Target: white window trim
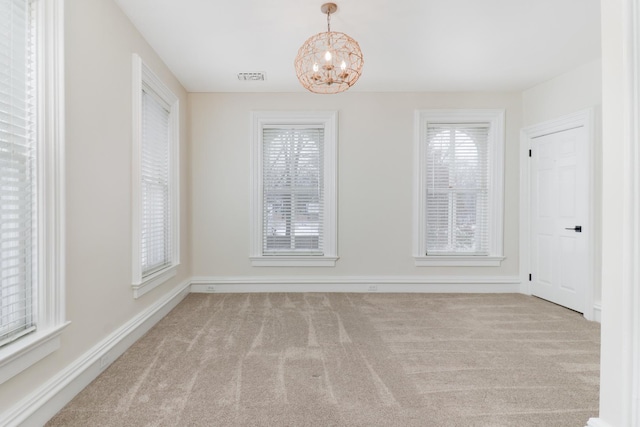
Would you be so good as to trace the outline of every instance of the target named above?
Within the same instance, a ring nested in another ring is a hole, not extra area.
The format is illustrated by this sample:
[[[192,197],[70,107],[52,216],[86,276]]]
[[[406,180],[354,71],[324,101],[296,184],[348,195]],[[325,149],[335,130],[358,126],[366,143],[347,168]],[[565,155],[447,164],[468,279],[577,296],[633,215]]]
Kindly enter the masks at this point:
[[[259,267],[270,266],[308,266],[333,267],[338,259],[337,252],[337,159],[338,115],[337,111],[314,111],[310,112],[292,111],[255,111],[251,113],[250,177],[251,191],[250,214],[250,257],[251,265]],[[324,128],[324,203],[324,255],[266,256],[262,255],[263,223],[262,162],[262,130],[265,125],[307,125],[320,123]]]
[[[155,74],[142,60],[139,55],[133,54],[133,73],[132,96],[133,118],[132,189],[132,286],[134,299],[140,297],[173,277],[177,274],[177,268],[180,263],[179,246],[180,239],[179,194],[179,99]],[[171,228],[172,260],[171,265],[146,277],[142,278],[141,255],[141,221],[142,209],[141,184],[141,172],[140,168],[142,140],[142,92],[143,84],[148,86],[170,106],[170,173],[170,190]]]
[[[505,111],[501,109],[457,109],[453,110],[416,110],[414,120],[414,188],[413,231],[413,258],[416,266],[499,266],[504,258],[503,253],[504,184],[504,160],[505,132],[504,123]],[[490,123],[488,169],[489,167],[489,255],[484,256],[454,255],[426,255],[426,241],[425,176],[426,170],[424,144],[426,128],[425,123]]]
[[[37,285],[38,313],[37,330],[0,348],[0,384],[28,368],[60,347],[60,334],[69,323],[65,319],[65,229],[64,123],[64,24],[64,0],[38,0],[36,4],[38,48],[37,54],[38,70],[37,80],[38,106],[38,202],[39,206],[38,229],[38,281]]]

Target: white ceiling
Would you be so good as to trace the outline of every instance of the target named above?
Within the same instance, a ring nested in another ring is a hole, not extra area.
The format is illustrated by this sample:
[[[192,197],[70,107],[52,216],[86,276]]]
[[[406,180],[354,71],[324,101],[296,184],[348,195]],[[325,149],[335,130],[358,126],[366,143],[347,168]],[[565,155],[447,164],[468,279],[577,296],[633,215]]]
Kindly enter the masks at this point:
[[[468,91],[523,90],[600,57],[600,0],[337,0],[338,10],[332,17],[332,30],[345,32],[359,42],[365,61],[362,77],[350,91]],[[296,79],[293,62],[299,48],[308,37],[326,30],[326,16],[320,12],[321,0],[115,0],[188,91],[193,92],[298,92],[304,91]],[[265,71],[268,76],[266,82],[239,82],[237,72]]]

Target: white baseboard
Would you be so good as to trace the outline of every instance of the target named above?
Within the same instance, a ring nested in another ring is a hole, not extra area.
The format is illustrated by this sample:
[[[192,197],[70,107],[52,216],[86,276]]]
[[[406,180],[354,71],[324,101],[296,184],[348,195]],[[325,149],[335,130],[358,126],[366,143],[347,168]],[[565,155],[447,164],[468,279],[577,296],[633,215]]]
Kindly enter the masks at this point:
[[[78,393],[90,383],[110,364],[128,349],[134,342],[140,338],[153,326],[170,312],[189,292],[189,280],[177,285],[174,290],[139,314],[100,342],[56,375],[4,413],[0,415],[0,426],[42,426],[70,401]]]
[[[601,323],[601,309],[602,311],[601,304],[599,303],[595,303],[593,307],[593,312],[594,318],[592,319],[596,322]]]
[[[520,293],[520,279],[516,276],[470,277],[430,276],[347,276],[340,277],[322,276],[317,277],[307,276],[261,276],[259,277],[194,277],[191,282],[191,292],[198,293],[250,293],[273,292],[338,292],[363,293],[367,292],[390,293]]]
[[[588,422],[586,427],[613,427],[613,426],[599,418],[590,418]]]

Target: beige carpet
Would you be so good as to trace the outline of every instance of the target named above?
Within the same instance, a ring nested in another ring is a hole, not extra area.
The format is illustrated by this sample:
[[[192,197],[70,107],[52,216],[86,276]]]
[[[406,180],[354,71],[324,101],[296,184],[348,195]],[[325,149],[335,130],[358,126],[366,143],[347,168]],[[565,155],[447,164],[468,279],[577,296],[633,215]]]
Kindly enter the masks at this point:
[[[588,418],[598,416],[599,325],[583,319],[581,315],[533,297],[514,294],[490,295],[438,294],[191,294],[49,422],[50,426],[505,426],[584,427]]]

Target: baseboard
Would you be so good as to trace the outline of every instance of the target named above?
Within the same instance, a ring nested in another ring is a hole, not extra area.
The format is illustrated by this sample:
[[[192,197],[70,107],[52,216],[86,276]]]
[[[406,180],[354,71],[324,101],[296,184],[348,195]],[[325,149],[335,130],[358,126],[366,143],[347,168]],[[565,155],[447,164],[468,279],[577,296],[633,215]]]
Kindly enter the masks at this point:
[[[110,364],[128,349],[134,342],[140,338],[154,325],[171,311],[189,292],[189,280],[180,284],[171,292],[136,316],[96,345],[32,393],[26,397],[0,416],[0,426],[42,426],[70,401],[78,393],[96,378]]]
[[[586,427],[613,427],[613,426],[599,418],[590,418],[588,422]]]
[[[217,277],[194,277],[191,282],[191,292],[198,293],[250,293],[273,292],[339,292],[362,293],[368,292],[389,293],[520,293],[520,279],[516,276],[470,277],[430,276],[347,276],[340,277],[322,276],[317,277],[307,276],[296,276],[226,277]]]
[[[601,312],[602,308],[600,303],[595,303],[593,307],[593,312],[594,318],[592,319],[596,322],[601,323]]]

